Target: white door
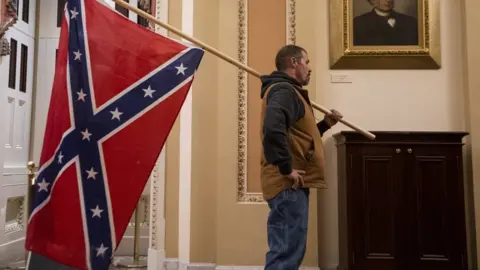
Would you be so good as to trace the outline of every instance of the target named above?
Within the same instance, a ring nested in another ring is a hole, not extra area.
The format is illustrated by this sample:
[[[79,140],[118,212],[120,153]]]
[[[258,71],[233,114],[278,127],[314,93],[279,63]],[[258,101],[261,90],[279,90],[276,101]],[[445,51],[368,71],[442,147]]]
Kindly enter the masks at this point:
[[[10,55],[2,58],[0,64],[0,192],[0,265],[24,259],[25,252],[24,248],[25,226],[25,209],[24,204],[27,191],[27,164],[29,160],[32,99],[34,60],[34,44],[35,1],[31,0],[18,0],[18,22],[6,32],[5,37],[9,40],[11,48]]]

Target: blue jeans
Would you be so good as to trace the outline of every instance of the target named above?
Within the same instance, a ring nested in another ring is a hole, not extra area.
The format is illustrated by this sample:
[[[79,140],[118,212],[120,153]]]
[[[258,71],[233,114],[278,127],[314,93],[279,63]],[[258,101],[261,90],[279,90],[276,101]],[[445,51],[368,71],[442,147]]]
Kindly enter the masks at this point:
[[[267,223],[268,242],[269,250],[266,255],[266,261],[265,270],[294,270],[299,269],[304,257],[306,248],[309,206],[309,189],[289,189],[280,193],[268,202],[270,210]]]

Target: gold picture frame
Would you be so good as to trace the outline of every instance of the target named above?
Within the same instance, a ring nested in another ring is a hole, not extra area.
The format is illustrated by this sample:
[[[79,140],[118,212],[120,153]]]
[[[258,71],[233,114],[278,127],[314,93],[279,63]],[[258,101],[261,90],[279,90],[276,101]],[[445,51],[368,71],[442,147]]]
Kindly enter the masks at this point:
[[[330,16],[329,20],[330,24],[329,28],[330,68],[333,69],[441,69],[440,22],[440,0],[408,0],[411,1],[417,1],[418,45],[366,45],[358,46],[354,45],[353,23],[354,21],[354,1],[356,5],[360,0],[330,0],[329,5]]]

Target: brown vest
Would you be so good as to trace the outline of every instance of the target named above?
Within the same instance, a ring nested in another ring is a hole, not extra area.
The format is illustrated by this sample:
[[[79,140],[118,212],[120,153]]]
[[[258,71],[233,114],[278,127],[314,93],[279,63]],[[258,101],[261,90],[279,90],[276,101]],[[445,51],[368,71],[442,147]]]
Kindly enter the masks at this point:
[[[304,180],[305,185],[302,187],[309,188],[326,188],[326,184],[324,180],[324,161],[323,142],[319,131],[317,127],[316,122],[311,105],[308,98],[308,91],[296,86],[296,93],[305,106],[305,112],[304,116],[292,125],[287,131],[287,141],[290,153],[292,157],[292,168],[305,171]],[[261,167],[261,183],[264,200],[268,200],[274,197],[283,190],[288,189],[292,187],[293,182],[281,174],[276,166],[270,164],[266,161],[262,148]],[[262,102],[261,121],[262,127],[267,103],[266,98],[273,85],[271,85],[266,91]]]

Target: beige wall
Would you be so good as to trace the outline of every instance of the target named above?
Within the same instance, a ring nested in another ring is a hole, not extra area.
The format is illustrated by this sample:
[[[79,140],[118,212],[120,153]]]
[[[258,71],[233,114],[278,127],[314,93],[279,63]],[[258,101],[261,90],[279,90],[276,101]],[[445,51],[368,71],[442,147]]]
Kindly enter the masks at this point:
[[[314,76],[309,88],[315,101],[330,108],[338,109],[353,122],[369,130],[466,130],[472,133],[466,146],[468,158],[473,157],[473,166],[467,161],[467,194],[472,193],[472,186],[479,198],[479,183],[480,108],[473,103],[480,100],[480,76],[475,76],[480,70],[479,35],[477,30],[480,26],[480,3],[476,0],[464,0],[467,6],[466,12],[467,28],[463,32],[463,7],[453,0],[441,1],[441,17],[442,69],[422,71],[410,70],[399,70],[341,71],[351,76],[353,84],[331,84],[328,66],[328,1],[303,0],[296,2],[296,43],[306,48],[313,62]],[[263,265],[267,249],[266,234],[266,222],[268,207],[264,204],[237,204],[237,84],[238,68],[206,52],[193,85],[193,118],[190,261],[226,265]],[[325,143],[328,189],[317,192],[312,192],[310,214],[308,248],[304,265],[330,267],[338,264],[338,240],[336,154],[331,134],[347,128],[341,124],[326,134]],[[238,56],[238,0],[195,0],[194,23],[194,36],[234,58]],[[178,257],[178,185],[179,131],[177,122],[170,136],[167,146],[166,212],[167,230],[167,257]],[[181,1],[170,0],[170,22],[181,28]],[[269,63],[251,67],[262,72],[268,72]],[[474,199],[475,205],[480,207],[480,199]],[[267,21],[270,13],[264,12]]]
[[[217,164],[216,153],[220,146],[217,142],[218,140],[216,132],[218,125],[217,117],[218,111],[218,94],[220,90],[216,84],[219,65],[218,59],[207,52],[203,59],[193,86],[192,131],[192,167],[191,190],[191,219],[190,228],[191,232],[190,243],[191,247],[190,256],[190,262],[215,262],[216,256],[216,243],[215,239],[217,227],[215,206],[217,202],[216,197],[217,192],[216,185],[218,180],[216,176]],[[214,47],[218,47],[218,27],[219,0],[194,0],[194,28],[193,33],[195,37]]]
[[[467,128],[470,134],[467,146],[467,157],[473,162],[467,165],[467,176],[469,181],[466,186],[470,194],[473,190],[473,206],[468,204],[467,211],[475,213],[473,217],[469,217],[469,223],[472,227],[469,234],[471,249],[474,253],[470,254],[470,261],[476,260],[476,266],[480,257],[480,234],[478,233],[480,230],[480,199],[480,106],[478,105],[480,100],[480,52],[478,44],[480,44],[480,35],[478,30],[480,26],[480,2],[476,0],[464,0],[464,28],[464,40],[465,44],[464,57],[466,66],[464,75],[465,83],[465,113],[467,124]],[[476,225],[476,235],[472,233],[475,223],[475,219],[477,220]],[[473,267],[470,269],[479,269]]]

